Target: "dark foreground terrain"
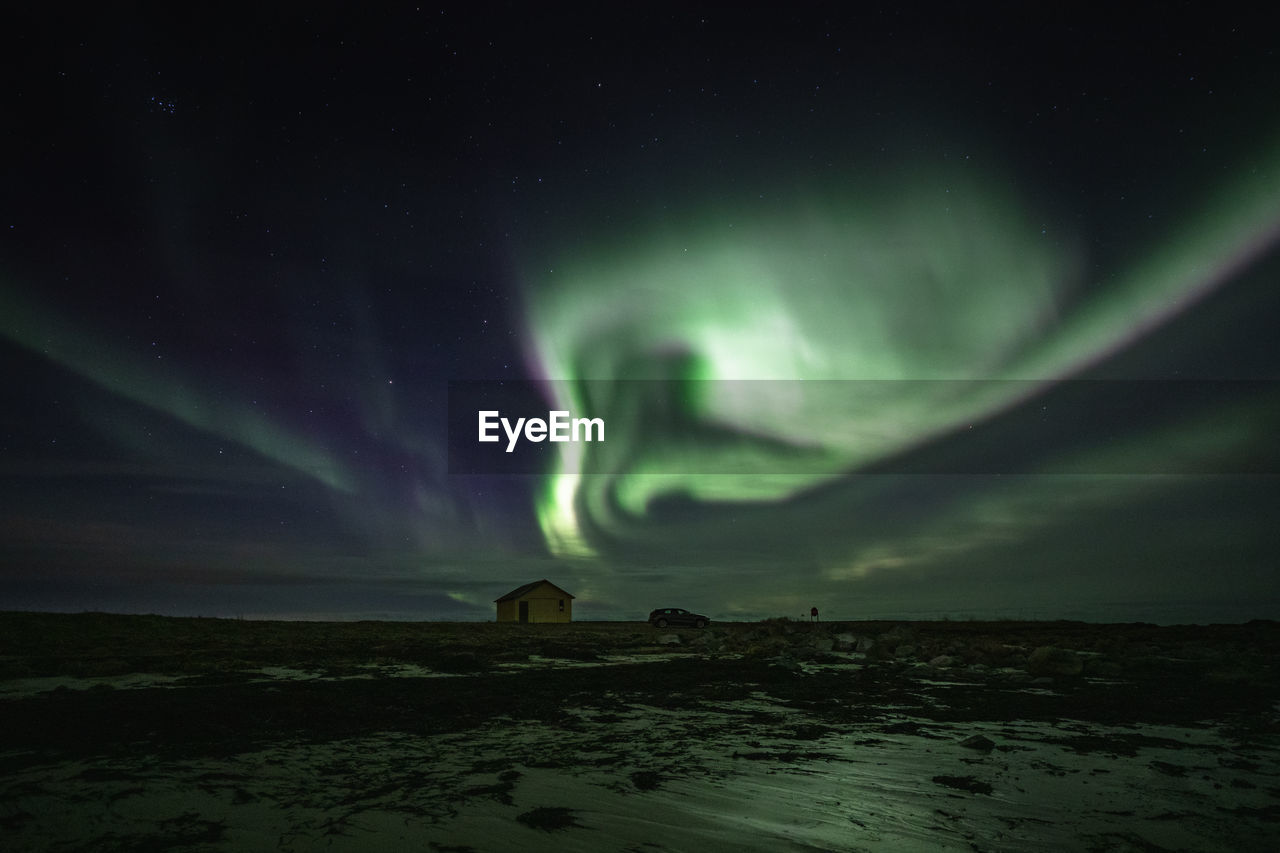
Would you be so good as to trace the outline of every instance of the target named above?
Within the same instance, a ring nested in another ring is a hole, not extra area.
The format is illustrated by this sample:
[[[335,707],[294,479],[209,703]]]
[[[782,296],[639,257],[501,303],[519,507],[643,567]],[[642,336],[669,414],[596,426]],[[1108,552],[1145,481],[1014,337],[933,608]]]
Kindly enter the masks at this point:
[[[1280,673],[1280,624],[1170,627],[1069,623],[733,623],[698,631],[658,631],[641,622],[546,625],[244,622],[227,620],[0,613],[0,822],[7,850],[662,850],[1264,850],[1280,840]]]

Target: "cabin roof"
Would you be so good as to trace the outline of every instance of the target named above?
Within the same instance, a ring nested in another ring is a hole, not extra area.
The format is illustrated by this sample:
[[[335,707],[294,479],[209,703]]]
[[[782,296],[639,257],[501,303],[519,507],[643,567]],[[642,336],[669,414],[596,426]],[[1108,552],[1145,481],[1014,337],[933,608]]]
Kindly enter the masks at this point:
[[[544,584],[550,586],[571,600],[576,597],[546,579],[542,579],[519,587],[496,599],[495,602],[507,601],[517,599],[522,597],[536,588]]]

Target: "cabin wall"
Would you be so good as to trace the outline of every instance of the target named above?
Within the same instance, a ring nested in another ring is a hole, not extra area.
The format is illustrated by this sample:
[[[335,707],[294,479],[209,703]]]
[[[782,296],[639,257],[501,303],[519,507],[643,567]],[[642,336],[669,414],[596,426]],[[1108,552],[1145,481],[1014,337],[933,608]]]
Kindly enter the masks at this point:
[[[573,599],[554,590],[544,588],[531,591],[519,599],[497,602],[497,622],[519,622],[519,606],[522,601],[528,603],[528,620],[530,624],[539,623],[567,623],[572,621],[572,607]],[[560,609],[563,600],[563,610]]]
[[[561,598],[558,594],[553,598],[535,598],[529,597],[529,621],[540,623],[566,623],[571,621],[571,605],[572,599],[564,599],[564,610],[560,612],[559,605]]]

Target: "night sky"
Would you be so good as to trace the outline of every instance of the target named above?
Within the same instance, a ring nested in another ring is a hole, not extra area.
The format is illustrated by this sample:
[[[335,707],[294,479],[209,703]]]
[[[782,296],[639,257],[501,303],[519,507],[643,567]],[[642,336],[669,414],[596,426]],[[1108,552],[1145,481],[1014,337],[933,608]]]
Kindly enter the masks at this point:
[[[1213,5],[1125,17],[1002,17],[973,10],[656,8],[571,14],[526,4],[460,7],[203,9],[128,6],[99,17],[7,12],[0,231],[0,608],[294,618],[493,619],[493,598],[543,576],[574,593],[577,619],[640,619],[654,606],[684,606],[723,620],[800,615],[817,605],[826,618],[1020,617],[1193,623],[1280,617],[1280,452],[1280,117],[1280,61],[1273,29]],[[451,462],[450,382],[499,381],[543,395],[546,410],[596,407],[608,424],[604,445],[547,445],[534,474],[472,474]]]

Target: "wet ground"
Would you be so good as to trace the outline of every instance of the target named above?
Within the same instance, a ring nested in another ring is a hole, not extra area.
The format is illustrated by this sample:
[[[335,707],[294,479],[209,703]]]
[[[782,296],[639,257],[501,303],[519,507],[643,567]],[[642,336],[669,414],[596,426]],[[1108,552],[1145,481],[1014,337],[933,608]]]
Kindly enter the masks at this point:
[[[970,850],[1227,851],[1272,849],[1280,835],[1280,683],[1274,664],[1280,625],[1169,627],[1067,623],[755,623],[665,633],[634,623],[558,626],[258,623],[130,617],[0,615],[0,825],[12,850],[436,850],[443,851]]]

